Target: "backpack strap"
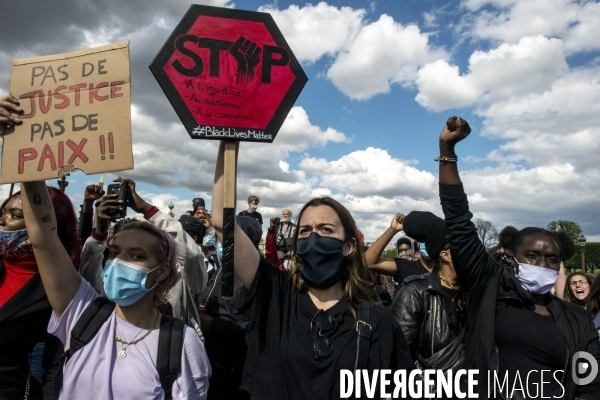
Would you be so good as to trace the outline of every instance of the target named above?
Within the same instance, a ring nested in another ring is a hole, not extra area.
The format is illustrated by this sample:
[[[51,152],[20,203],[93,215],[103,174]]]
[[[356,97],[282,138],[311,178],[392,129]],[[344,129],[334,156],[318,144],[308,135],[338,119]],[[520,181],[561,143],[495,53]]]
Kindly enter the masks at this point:
[[[161,385],[165,394],[165,400],[172,400],[172,388],[175,381],[181,370],[181,360],[183,348],[183,342],[185,325],[182,320],[164,314],[161,319],[158,345],[157,364],[157,370],[159,374]]]
[[[356,328],[357,334],[357,349],[355,365],[355,371],[361,369],[365,369],[367,368],[372,326],[369,324],[370,320],[369,315],[371,311],[367,308],[358,310],[358,319]]]
[[[97,297],[94,301],[93,300],[83,312],[71,331],[70,344],[69,349],[64,352],[60,357],[59,362],[59,366],[54,379],[54,398],[58,400],[63,383],[63,369],[66,362],[70,359],[72,355],[90,342],[98,332],[101,326],[107,321],[109,317],[115,309],[115,303],[109,300],[105,297]]]

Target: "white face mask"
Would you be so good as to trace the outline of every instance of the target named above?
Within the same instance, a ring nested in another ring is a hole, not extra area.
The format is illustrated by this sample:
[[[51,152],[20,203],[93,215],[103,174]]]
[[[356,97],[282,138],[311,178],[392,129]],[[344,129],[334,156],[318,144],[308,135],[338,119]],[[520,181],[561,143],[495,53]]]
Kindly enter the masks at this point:
[[[530,292],[534,294],[544,294],[549,292],[556,282],[559,272],[548,268],[545,268],[530,264],[524,263],[519,263],[519,272],[517,277],[522,287]]]
[[[259,206],[254,204],[250,206],[250,208],[253,212],[257,210],[258,207]]]

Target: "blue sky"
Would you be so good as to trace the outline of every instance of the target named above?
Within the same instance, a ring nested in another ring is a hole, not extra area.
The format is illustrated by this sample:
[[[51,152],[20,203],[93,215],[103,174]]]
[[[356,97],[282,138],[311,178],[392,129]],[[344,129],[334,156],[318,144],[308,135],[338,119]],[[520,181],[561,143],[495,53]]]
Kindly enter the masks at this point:
[[[271,13],[310,79],[273,144],[242,144],[238,186],[238,210],[244,209],[247,194],[258,194],[262,199],[259,210],[266,218],[278,215],[283,208],[299,209],[312,196],[332,194],[351,210],[368,241],[380,236],[395,213],[427,209],[441,216],[437,191],[437,138],[447,117],[459,114],[470,122],[474,132],[457,147],[460,169],[475,217],[491,220],[499,230],[508,223],[519,227],[542,226],[555,219],[567,219],[579,222],[589,240],[600,240],[599,177],[600,127],[600,4],[592,1],[547,0],[379,1],[276,2],[211,0],[198,3]],[[200,195],[209,202],[217,142],[191,141],[147,67],[189,6],[188,2],[159,0],[52,2],[28,0],[4,4],[0,39],[0,94],[7,94],[12,59],[75,50],[130,39],[135,170],[122,173],[137,180],[140,193],[163,209],[172,200],[178,215],[191,207],[191,199]],[[70,177],[67,191],[76,205],[80,203],[85,185],[99,179],[78,172]]]

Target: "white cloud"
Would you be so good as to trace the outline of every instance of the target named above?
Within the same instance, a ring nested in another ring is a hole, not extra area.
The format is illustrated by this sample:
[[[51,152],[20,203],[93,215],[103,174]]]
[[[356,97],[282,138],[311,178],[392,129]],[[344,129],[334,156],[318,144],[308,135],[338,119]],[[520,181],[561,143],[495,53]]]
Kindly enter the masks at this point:
[[[313,63],[325,55],[333,56],[350,42],[357,34],[365,14],[364,8],[355,10],[350,7],[343,7],[339,8],[329,5],[325,2],[321,2],[316,5],[306,4],[303,8],[293,4],[284,10],[279,10],[276,5],[259,6],[259,11],[270,13],[279,27],[295,55],[302,62]]]
[[[526,36],[541,35],[562,38],[565,42],[565,50],[567,54],[583,51],[596,50],[600,48],[600,43],[596,38],[600,36],[600,4],[595,2],[568,0],[468,0],[463,2],[463,6],[472,13],[470,22],[466,25],[468,35],[478,38],[514,43]],[[482,9],[485,5],[492,8]]]
[[[323,148],[328,142],[339,143],[349,143],[352,141],[345,134],[329,127],[324,130],[310,122],[308,115],[303,107],[297,106],[291,109],[276,138],[277,146],[282,145],[290,151],[300,152],[312,147],[316,147]]]
[[[418,199],[423,198],[432,198],[432,188],[435,181],[433,174],[413,168],[408,162],[391,157],[386,150],[369,147],[365,150],[355,151],[336,160],[330,161],[320,158],[305,157],[299,164],[301,168],[319,178],[320,186],[337,189],[343,191],[352,196],[375,196],[394,197],[400,195],[407,196]]]
[[[279,161],[279,166],[282,171],[286,173],[289,173],[289,163],[286,162],[282,160]]]
[[[416,99],[422,106],[437,111],[452,108],[458,108],[478,103],[483,104],[512,97],[517,95],[539,93],[549,89],[557,78],[566,72],[568,68],[563,52],[562,41],[558,39],[548,39],[542,36],[523,37],[517,44],[503,44],[487,52],[477,51],[469,57],[469,69],[468,74],[460,75],[458,67],[441,60],[425,66],[419,70],[416,82],[419,89]]]
[[[327,72],[327,76],[339,90],[353,99],[366,100],[377,94],[390,92],[390,84],[397,83],[411,83],[416,77],[418,66],[442,58],[447,58],[446,52],[441,49],[432,48],[429,43],[428,35],[421,32],[417,25],[403,25],[394,21],[392,17],[384,14],[378,20],[363,27],[357,37],[345,51],[341,52]]]
[[[186,187],[194,191],[211,193],[218,145],[218,141],[191,139],[180,123],[163,122],[157,118],[146,114],[134,105],[132,109],[133,147],[135,169],[127,172],[129,177],[162,187]],[[297,106],[292,108],[281,128],[274,143],[268,144],[247,142],[242,144],[238,164],[238,176],[242,185],[246,182],[252,182],[252,185],[261,186],[266,184],[261,182],[273,181],[288,185],[300,182],[307,184],[306,176],[303,171],[290,170],[287,160],[291,153],[300,153],[311,148],[323,148],[329,143],[350,143],[351,139],[344,134],[330,127],[323,129],[311,123],[306,112],[302,107]],[[258,175],[262,180],[255,180]]]
[[[418,71],[418,77],[416,81],[419,91],[415,98],[420,105],[428,109],[436,111],[440,111],[451,108],[460,108],[474,103],[481,94],[480,90],[474,82],[468,77],[460,75],[458,66],[452,66],[447,62],[443,60],[440,60],[426,65]]]
[[[571,25],[564,37],[566,50],[568,54],[584,51],[598,50],[600,46],[598,39],[600,36],[600,23],[600,3],[594,2],[584,2],[580,8],[577,22]]]

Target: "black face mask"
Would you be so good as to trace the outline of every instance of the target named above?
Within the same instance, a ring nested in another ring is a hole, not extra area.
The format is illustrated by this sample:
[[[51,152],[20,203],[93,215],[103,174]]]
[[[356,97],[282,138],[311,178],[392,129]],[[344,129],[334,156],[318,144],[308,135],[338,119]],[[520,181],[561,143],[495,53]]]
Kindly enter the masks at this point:
[[[301,274],[308,286],[320,290],[326,289],[341,281],[348,274],[348,268],[345,263],[343,257],[342,250],[344,242],[336,238],[323,236],[313,232],[308,237],[297,240],[297,255],[301,257],[301,262],[303,266]]]

